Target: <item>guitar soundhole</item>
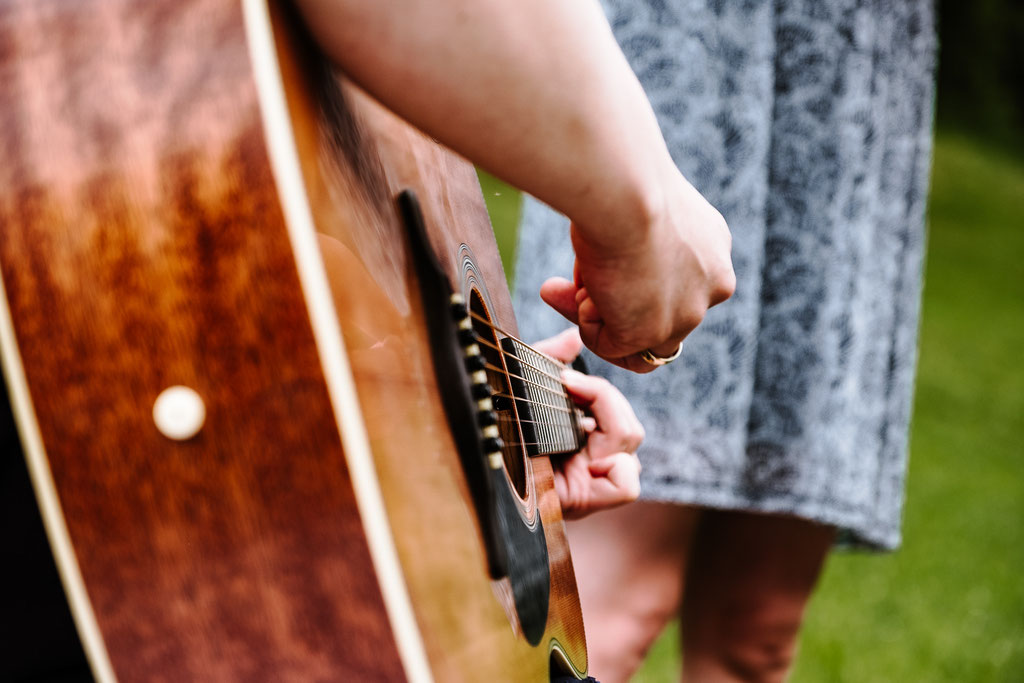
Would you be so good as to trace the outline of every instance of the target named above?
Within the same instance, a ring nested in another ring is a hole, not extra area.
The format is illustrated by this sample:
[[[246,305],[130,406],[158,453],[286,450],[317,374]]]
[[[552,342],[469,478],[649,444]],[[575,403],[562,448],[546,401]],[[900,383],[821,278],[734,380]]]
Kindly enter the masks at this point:
[[[517,420],[517,413],[501,353],[498,333],[489,322],[491,318],[482,297],[474,287],[470,296],[470,309],[473,314],[472,321],[474,330],[481,341],[480,346],[481,352],[486,362],[485,368],[490,386],[494,393],[493,400],[495,412],[497,412],[499,433],[504,444],[502,451],[505,470],[509,480],[520,499],[527,499],[527,490],[525,453]]]

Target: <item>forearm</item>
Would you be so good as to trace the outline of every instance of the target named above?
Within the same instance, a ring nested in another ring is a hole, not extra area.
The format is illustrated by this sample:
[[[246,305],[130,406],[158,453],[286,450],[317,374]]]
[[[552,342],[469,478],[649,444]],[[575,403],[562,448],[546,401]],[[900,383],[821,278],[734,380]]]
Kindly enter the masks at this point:
[[[534,195],[571,217],[594,243],[612,245],[646,226],[663,201],[662,180],[673,168],[654,117],[641,88],[619,50],[597,3],[587,0],[399,0],[378,2],[361,0],[299,0],[300,7],[325,51],[357,82],[404,118],[506,181]]]

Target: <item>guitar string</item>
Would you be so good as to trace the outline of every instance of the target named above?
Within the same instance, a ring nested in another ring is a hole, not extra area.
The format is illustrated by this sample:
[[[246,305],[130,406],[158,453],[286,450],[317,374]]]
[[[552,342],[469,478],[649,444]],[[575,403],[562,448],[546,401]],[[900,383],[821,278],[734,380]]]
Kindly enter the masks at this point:
[[[491,396],[496,396],[504,398],[508,398],[532,405],[552,409],[572,415],[574,411],[558,405],[545,402],[532,400],[524,397],[516,397],[516,396],[500,392],[493,392]],[[500,370],[500,369],[490,365],[493,369]],[[540,423],[543,424],[557,424],[555,423]]]
[[[485,361],[485,367],[505,375],[522,380],[561,397],[568,398],[568,394],[544,386],[526,378],[489,363]],[[478,337],[477,342],[489,347],[507,356],[509,356],[534,369],[538,372],[554,380],[561,382],[560,378],[545,372],[534,366],[510,352],[508,352]],[[527,399],[517,398],[516,400],[524,401],[536,405],[548,407],[567,412],[572,412],[561,406],[539,401],[531,401]],[[505,396],[509,395],[496,393],[493,395]]]
[[[511,372],[506,372],[504,369],[485,361],[485,368],[490,369],[533,385],[538,388],[560,397],[568,399],[568,394],[564,391],[560,391],[556,390],[534,381]]]
[[[567,393],[553,390],[549,388],[496,366],[490,363],[485,362],[485,367],[502,374],[517,378],[534,385],[541,389],[563,398],[568,398]],[[571,445],[576,448],[575,432],[569,422],[519,420],[523,423],[530,423],[562,430],[569,430],[574,441]],[[511,397],[507,394],[495,393],[494,395],[518,400],[530,404],[550,408],[571,414],[573,412],[560,406],[541,401],[534,401],[524,398]],[[514,445],[559,445],[566,442],[553,440],[549,443],[513,444]],[[484,345],[509,355],[513,355],[485,341],[478,339]],[[554,439],[564,439],[566,435],[556,434]],[[525,364],[530,365],[518,357],[516,359]]]
[[[561,378],[548,372],[511,352],[508,351],[478,336],[476,342],[494,350],[507,357],[513,358],[522,364],[555,381],[561,383]],[[546,356],[541,357],[550,360],[554,365],[558,362],[550,359]]]
[[[558,421],[530,420],[517,420],[509,414],[499,414],[498,416],[500,421],[507,424],[532,424],[554,428],[560,430],[568,430],[571,434],[576,432],[572,424],[568,422]]]
[[[574,440],[578,440],[578,431],[574,425],[567,420],[533,420],[517,419],[509,413],[499,413],[498,418],[499,422],[506,425],[527,424],[548,428],[553,434],[552,439],[558,439],[563,438],[567,435]],[[582,429],[578,430],[586,433],[586,430]],[[544,438],[541,434],[538,438]]]
[[[566,408],[524,398],[517,397],[512,395],[499,392],[495,392],[491,395],[510,399],[534,405],[538,405],[562,412],[572,414],[573,411]]]
[[[563,433],[556,433],[550,440],[533,443],[527,443],[506,441],[503,443],[514,445],[530,445],[551,446],[569,444],[576,448],[581,448],[585,442],[585,439],[581,441],[577,436],[575,431],[569,425],[552,423],[541,423],[557,429]],[[512,424],[514,420],[505,420],[504,424]]]
[[[574,444],[566,443],[548,443],[526,442],[505,442],[506,445],[517,446],[535,446],[556,447],[567,446],[568,448],[564,451],[557,451],[560,452],[569,452],[570,448],[574,450],[579,450],[582,446],[578,447]]]
[[[520,363],[561,384],[561,378],[557,377],[519,356],[485,340],[477,334],[477,342],[494,350],[500,354],[514,359]],[[469,311],[470,316],[488,326],[492,331],[496,331],[520,343],[528,350],[547,360],[557,368],[566,368],[566,365],[538,351],[476,313]],[[569,397],[563,392],[559,392],[493,365],[485,362],[485,366],[492,370],[524,381],[564,398]],[[572,414],[571,410],[544,402],[515,397],[507,394],[496,393],[495,395]],[[566,429],[572,429],[563,423],[537,422],[543,425]],[[519,444],[523,445],[545,445],[543,444]],[[573,442],[572,447],[577,447]]]
[[[565,422],[556,422],[537,420],[516,420],[510,415],[499,414],[499,419],[505,422],[511,423],[534,424],[559,428],[572,429],[572,425]]]
[[[569,398],[565,391],[557,391],[529,379],[505,370],[485,361],[485,367],[502,374],[524,381],[552,394],[565,399]],[[577,440],[575,436],[575,431],[570,423],[564,421],[528,420],[518,420],[522,423],[530,423],[563,431],[568,431],[575,447]],[[538,372],[552,379],[557,379],[552,375],[547,373],[512,353],[498,347],[478,337],[478,342],[503,354],[514,358],[523,364],[533,368]],[[540,401],[533,401],[523,398],[518,398],[517,400],[531,404],[559,410],[571,415],[573,411],[567,410],[562,406]],[[564,439],[566,435],[556,433],[555,439]],[[566,442],[552,440],[551,445],[561,444]],[[546,445],[541,443],[519,445]],[[496,394],[507,398],[508,394]],[[558,364],[553,359],[552,364]],[[556,381],[561,382],[560,377]]]
[[[474,312],[468,311],[471,317],[483,323],[491,329],[512,339],[558,368],[566,369],[568,366],[533,348],[521,340]],[[520,363],[561,384],[561,378],[550,373],[540,368],[519,356],[485,340],[478,335],[477,341],[507,357],[513,358]],[[557,391],[521,376],[485,362],[485,367],[497,372],[522,380],[560,397],[568,398],[567,393]],[[514,396],[496,391],[493,395],[560,411],[572,415],[573,411],[561,406]],[[520,420],[520,422],[531,423],[562,429],[572,429],[571,425],[561,422]],[[517,443],[511,445],[550,445],[541,443]]]
[[[509,333],[491,322],[486,318],[477,314],[472,311],[468,311],[469,316],[483,323],[494,331],[504,335],[523,345],[528,350],[542,357],[561,369],[569,369],[569,366],[534,348],[514,335]],[[514,354],[484,342],[489,346],[505,354],[514,358],[520,362],[529,366],[551,378],[561,382],[559,377],[546,372]]]
[[[485,367],[502,374],[514,377],[563,398],[569,398],[565,391],[557,391],[538,383],[487,362],[485,362]],[[533,401],[529,399],[511,396],[497,392],[493,395],[509,398],[530,404],[554,409],[571,415],[572,411],[566,409],[565,407],[541,401]],[[477,341],[491,348],[504,354],[515,358],[525,365],[532,367],[539,372],[555,380],[554,376],[544,372],[520,358],[478,337]],[[572,425],[562,422],[519,420],[525,423],[532,423],[544,426],[572,430]]]
[[[511,446],[535,446],[551,448],[561,448],[578,450],[584,447],[585,441],[581,442],[572,437],[567,437],[549,441],[532,442],[504,441],[503,444]]]
[[[569,367],[567,365],[548,355],[535,349],[525,342],[514,335],[499,327],[486,318],[470,310],[468,312],[469,316],[483,323],[492,329],[518,342],[531,351],[540,355],[549,360],[553,363],[563,368]]]

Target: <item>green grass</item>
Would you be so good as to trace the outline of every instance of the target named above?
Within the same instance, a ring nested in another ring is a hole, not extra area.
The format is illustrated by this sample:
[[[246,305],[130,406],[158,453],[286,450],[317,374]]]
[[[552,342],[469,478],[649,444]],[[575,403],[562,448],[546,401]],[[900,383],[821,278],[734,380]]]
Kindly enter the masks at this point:
[[[516,231],[520,217],[521,197],[518,191],[482,170],[478,170],[478,177],[495,233],[506,276],[511,288],[514,275],[514,262],[516,243]]]
[[[1024,357],[1024,165],[961,136],[938,136],[929,218],[930,228],[915,412],[911,435],[911,461],[902,551],[888,556],[837,555],[831,560],[809,615],[795,681],[1021,681],[1024,674]]]
[[[959,134],[941,133],[937,138],[929,216],[930,230],[903,549],[888,556],[838,552],[830,560],[807,616],[794,682],[1024,681],[1024,162]],[[508,267],[514,240],[513,229],[519,209],[518,196],[487,178],[484,183]],[[678,631],[674,624],[654,647],[637,682],[676,681],[679,672]]]

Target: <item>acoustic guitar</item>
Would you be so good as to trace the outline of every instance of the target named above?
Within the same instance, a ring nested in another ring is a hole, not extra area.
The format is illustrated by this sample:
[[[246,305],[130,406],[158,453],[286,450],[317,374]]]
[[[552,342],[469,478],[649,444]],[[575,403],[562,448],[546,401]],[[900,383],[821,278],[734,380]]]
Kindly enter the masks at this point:
[[[5,0],[0,3],[0,351],[18,436],[70,610],[93,676],[100,681],[545,681],[554,673],[582,678],[587,670],[583,626],[549,456],[579,448],[579,423],[552,361],[519,342],[504,276],[473,167],[394,116],[328,67],[289,6],[260,0]]]

